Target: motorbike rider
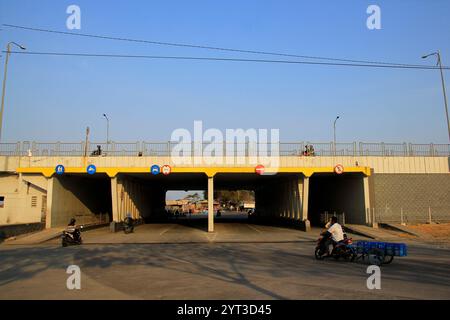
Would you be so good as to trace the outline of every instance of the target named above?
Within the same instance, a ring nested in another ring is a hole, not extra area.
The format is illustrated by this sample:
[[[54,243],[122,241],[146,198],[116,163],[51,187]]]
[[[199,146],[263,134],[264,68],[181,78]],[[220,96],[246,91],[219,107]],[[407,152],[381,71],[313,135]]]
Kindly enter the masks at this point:
[[[80,231],[77,227],[76,224],[76,220],[75,218],[71,218],[68,225],[65,230],[65,232],[75,240],[77,241],[81,236]]]
[[[332,244],[334,248],[338,242],[344,240],[344,233],[342,227],[337,221],[337,217],[333,216],[331,219],[329,228],[321,235],[324,236],[324,247],[328,249],[330,244]]]

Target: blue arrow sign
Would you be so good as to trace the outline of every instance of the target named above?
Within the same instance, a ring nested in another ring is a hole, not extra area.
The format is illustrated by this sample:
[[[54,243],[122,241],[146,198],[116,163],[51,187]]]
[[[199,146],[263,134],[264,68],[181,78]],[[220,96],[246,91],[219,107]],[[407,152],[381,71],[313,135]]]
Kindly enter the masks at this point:
[[[160,172],[160,167],[158,165],[154,165],[150,168],[152,169],[150,170],[153,175],[158,175]]]
[[[91,175],[95,174],[96,172],[96,166],[91,164],[91,166],[90,164],[87,168],[87,173]]]
[[[62,165],[57,165],[55,168],[55,172],[59,175],[60,175],[64,174],[65,171],[65,167]]]

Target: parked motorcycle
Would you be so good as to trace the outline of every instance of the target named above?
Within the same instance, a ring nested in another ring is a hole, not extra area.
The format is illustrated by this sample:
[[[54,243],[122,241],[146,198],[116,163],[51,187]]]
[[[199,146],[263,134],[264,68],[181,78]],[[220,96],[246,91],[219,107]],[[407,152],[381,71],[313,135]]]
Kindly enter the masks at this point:
[[[332,257],[336,260],[339,260],[341,258],[348,261],[352,261],[356,258],[357,254],[356,250],[352,244],[353,243],[352,238],[348,238],[346,234],[344,234],[344,239],[336,244],[330,254],[329,247],[325,244],[331,235],[327,234],[325,236],[321,236],[317,241],[317,244],[315,250],[315,255],[316,259],[321,260],[328,257]]]
[[[123,230],[125,234],[133,233],[134,231],[134,220],[130,217],[132,216],[127,216],[124,221],[123,224]]]

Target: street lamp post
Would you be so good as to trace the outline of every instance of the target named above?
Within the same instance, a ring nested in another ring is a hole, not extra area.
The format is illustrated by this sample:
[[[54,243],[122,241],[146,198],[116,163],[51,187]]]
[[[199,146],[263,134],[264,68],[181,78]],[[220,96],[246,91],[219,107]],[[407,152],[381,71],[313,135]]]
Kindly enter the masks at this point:
[[[333,127],[334,129],[334,137],[333,142],[334,156],[336,156],[336,124],[337,120],[341,117],[339,116],[338,115],[334,121]]]
[[[438,49],[438,51],[421,57],[424,59],[430,57],[428,56],[436,55],[437,57],[437,63],[439,67],[440,71],[442,87],[444,100],[445,110],[446,114],[446,118],[448,130],[449,142],[450,140],[450,125],[448,109],[446,92],[443,72],[440,52]]]
[[[109,152],[109,119],[106,114],[103,114],[103,115],[105,118],[107,122],[107,142],[106,140],[107,144],[107,152]]]
[[[5,95],[6,87],[7,71],[8,67],[9,56],[11,52],[11,45],[15,45],[16,46],[22,50],[26,50],[26,48],[25,47],[14,42],[9,42],[7,45],[6,56],[5,60],[4,75],[2,92],[2,96],[0,114],[0,140],[1,142],[2,124],[3,120],[4,104]]]

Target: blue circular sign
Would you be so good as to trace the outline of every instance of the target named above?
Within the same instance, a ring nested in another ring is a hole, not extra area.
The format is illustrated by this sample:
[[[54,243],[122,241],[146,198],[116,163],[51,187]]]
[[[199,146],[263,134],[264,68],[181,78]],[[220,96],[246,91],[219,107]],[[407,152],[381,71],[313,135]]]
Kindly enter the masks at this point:
[[[87,168],[87,173],[91,175],[95,174],[96,172],[96,166],[91,164],[91,166],[90,164]]]
[[[158,175],[160,172],[160,167],[157,165],[153,165],[151,168],[151,173],[154,175]]]
[[[62,165],[57,165],[55,168],[55,172],[59,175],[60,175],[64,174],[65,171],[65,167]]]

